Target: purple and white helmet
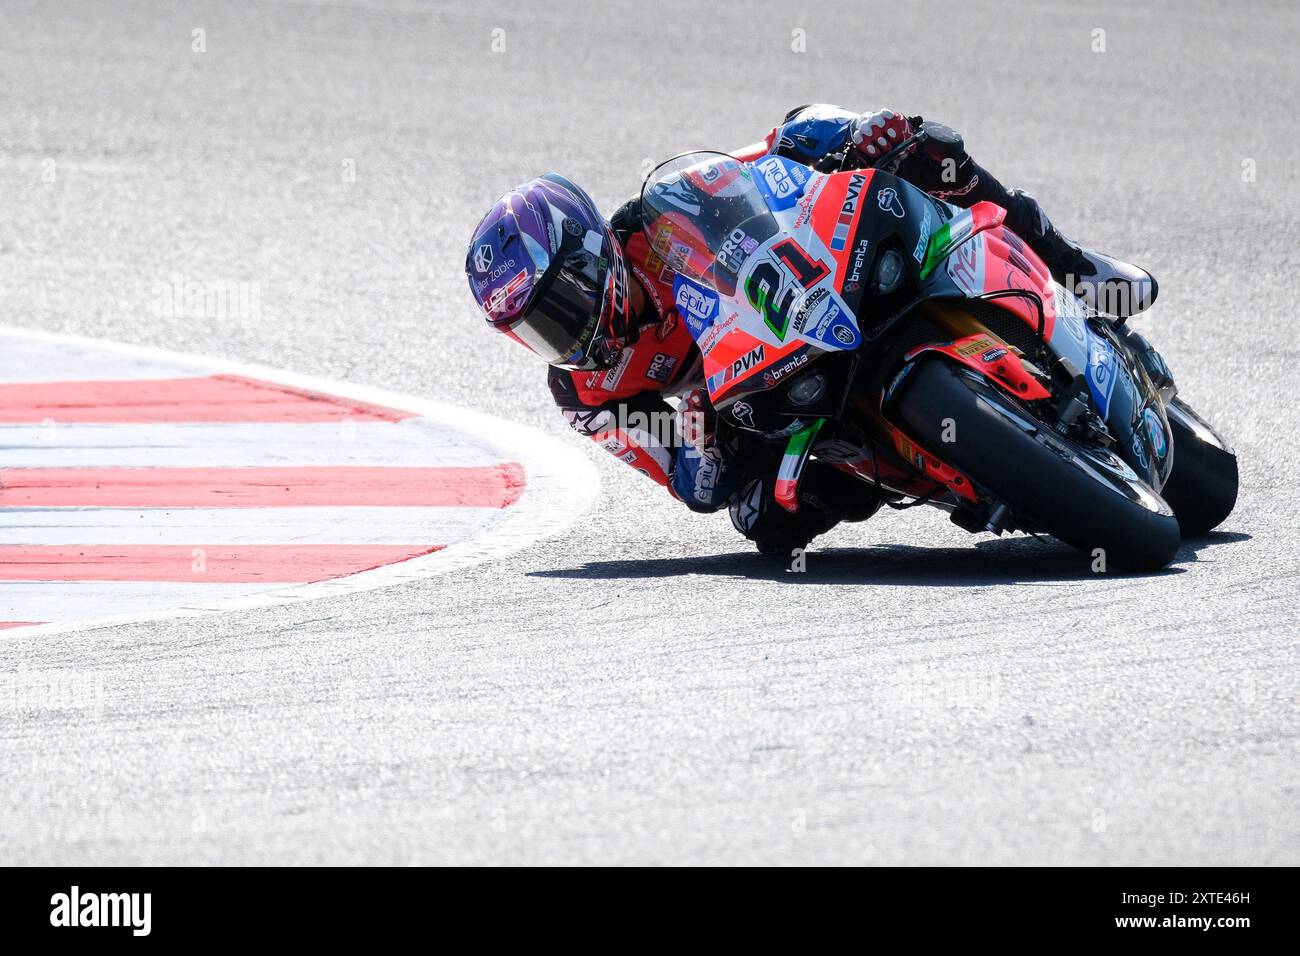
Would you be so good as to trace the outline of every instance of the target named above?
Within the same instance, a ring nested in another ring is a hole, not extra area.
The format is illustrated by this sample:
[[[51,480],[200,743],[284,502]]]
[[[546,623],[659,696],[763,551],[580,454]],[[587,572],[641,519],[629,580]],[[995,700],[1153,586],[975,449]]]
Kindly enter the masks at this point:
[[[466,273],[472,293],[491,327],[522,343],[550,364],[571,369],[593,369],[607,366],[618,353],[617,337],[625,330],[627,309],[627,274],[619,242],[587,193],[558,174],[550,173],[521,185],[500,198],[476,227],[466,258]]]

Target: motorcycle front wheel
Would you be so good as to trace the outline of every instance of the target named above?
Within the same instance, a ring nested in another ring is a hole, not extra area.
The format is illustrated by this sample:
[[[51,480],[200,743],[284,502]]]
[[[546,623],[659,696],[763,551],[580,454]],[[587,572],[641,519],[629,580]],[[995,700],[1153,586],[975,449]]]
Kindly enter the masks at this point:
[[[1167,566],[1177,553],[1182,539],[1173,509],[1119,457],[1107,449],[1089,447],[1060,435],[1036,419],[1028,408],[973,371],[938,357],[924,358],[907,379],[892,416],[904,431],[927,451],[967,476],[976,486],[1009,508],[1019,527],[1040,529],[1097,558],[1099,548],[1107,566],[1138,570],[1155,570]]]

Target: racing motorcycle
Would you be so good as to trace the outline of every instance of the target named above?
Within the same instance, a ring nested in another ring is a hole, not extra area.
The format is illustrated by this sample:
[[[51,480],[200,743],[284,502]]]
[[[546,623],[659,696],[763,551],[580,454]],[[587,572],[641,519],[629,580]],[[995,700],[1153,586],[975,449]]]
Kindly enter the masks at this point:
[[[765,443],[784,445],[772,494],[779,505],[794,513],[802,471],[813,456],[862,479],[895,508],[931,504],[968,531],[1046,533],[1120,568],[1159,569],[1173,560],[1183,535],[1203,535],[1226,518],[1237,500],[1237,462],[1231,447],[1181,397],[1159,353],[1117,319],[1087,308],[1004,222],[1005,210],[985,201],[964,210],[930,196],[891,174],[892,164],[931,133],[925,127],[871,167],[814,170],[773,154],[747,164],[723,153],[697,152],[675,157],[652,171],[641,189],[645,236],[672,272],[676,307],[700,349],[707,389],[721,422]]]

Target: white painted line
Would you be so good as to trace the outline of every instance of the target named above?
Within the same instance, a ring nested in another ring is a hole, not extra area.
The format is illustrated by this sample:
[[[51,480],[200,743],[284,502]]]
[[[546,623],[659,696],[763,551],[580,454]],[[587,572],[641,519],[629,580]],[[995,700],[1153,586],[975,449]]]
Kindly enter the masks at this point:
[[[0,349],[0,384],[60,381],[107,381],[173,378],[177,376],[176,365],[145,352],[137,354],[107,353],[93,340],[68,337],[57,354],[52,356],[49,349],[50,339],[16,337],[5,334],[5,348]]]
[[[273,544],[324,542],[339,544],[448,545],[471,537],[503,516],[503,509],[463,507],[349,507],[346,522],[340,522],[339,507],[299,507],[295,508],[259,508],[250,514],[238,509],[25,508],[0,510],[0,545],[186,545]]]
[[[171,616],[188,605],[209,605],[215,602],[239,602],[282,587],[272,584],[227,584],[75,581],[69,582],[23,582],[0,582],[0,590],[4,593],[2,619],[8,621],[46,621],[59,618],[69,620],[68,624],[0,630],[0,640],[9,640],[56,631],[71,631],[102,625],[103,608],[108,604],[122,608],[123,617],[138,620],[150,620],[164,617],[156,610],[161,607],[176,609],[165,616]],[[73,623],[72,619],[83,619],[89,623]]]
[[[55,623],[0,632],[12,639],[141,621],[155,621],[300,602],[411,582],[503,557],[563,531],[591,506],[599,491],[598,472],[578,448],[529,428],[475,411],[368,387],[291,373],[267,367],[222,361],[161,350],[41,331],[0,328],[0,355],[27,342],[56,346],[62,354],[111,353],[133,364],[132,376],[149,366],[187,369],[195,375],[234,374],[403,410],[422,417],[436,428],[465,435],[497,452],[499,460],[521,462],[528,480],[523,494],[485,533],[432,554],[335,580],[253,593],[204,590],[195,603],[162,611],[144,611],[64,624]],[[6,610],[6,620],[44,620],[50,616],[12,615]],[[5,584],[0,589],[26,591],[28,585]],[[146,584],[140,586],[163,594],[164,585]],[[84,380],[86,373],[80,371],[67,377]]]
[[[500,450],[463,432],[449,433],[420,418],[393,423],[379,422],[192,424],[98,424],[0,425],[0,460],[7,468],[21,462],[21,467],[251,467],[285,465],[302,466],[483,466],[501,462]]]

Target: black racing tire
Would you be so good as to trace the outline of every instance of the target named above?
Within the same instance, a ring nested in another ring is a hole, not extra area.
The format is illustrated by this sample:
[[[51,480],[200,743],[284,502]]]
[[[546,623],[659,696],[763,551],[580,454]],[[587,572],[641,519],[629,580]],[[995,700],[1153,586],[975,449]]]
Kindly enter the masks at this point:
[[[1112,452],[1084,447],[1038,422],[1027,408],[975,372],[939,357],[926,357],[906,380],[892,416],[908,436],[1010,509],[1018,526],[1038,528],[1089,554],[1103,548],[1107,565],[1134,570],[1155,570],[1167,566],[1180,548],[1180,529],[1171,507]]]
[[[1161,493],[1174,510],[1184,537],[1203,536],[1223,522],[1233,510],[1238,496],[1239,478],[1237,456],[1216,431],[1182,400],[1175,398],[1166,409],[1173,439],[1173,469]]]

